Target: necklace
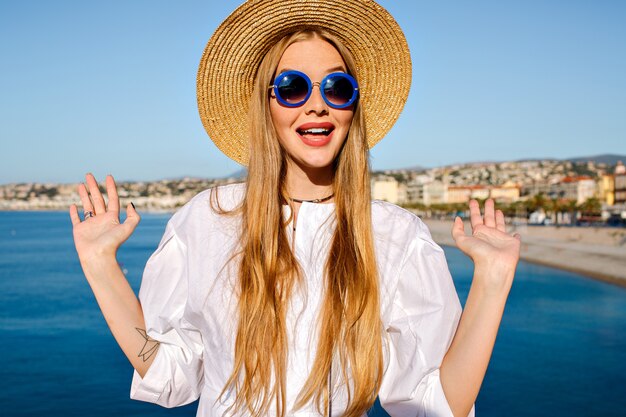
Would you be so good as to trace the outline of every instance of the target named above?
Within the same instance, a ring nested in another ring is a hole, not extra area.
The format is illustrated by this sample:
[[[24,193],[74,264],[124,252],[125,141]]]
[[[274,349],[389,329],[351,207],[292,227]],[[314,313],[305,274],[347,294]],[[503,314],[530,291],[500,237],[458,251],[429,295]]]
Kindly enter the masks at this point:
[[[292,202],[303,203],[303,202],[316,203],[321,203],[327,201],[333,197],[334,193],[322,198],[306,200],[307,199],[295,199],[297,198],[288,197]]]
[[[290,197],[288,197],[291,202],[301,203],[305,202],[310,203],[321,203],[327,201],[333,197],[334,193],[322,198],[306,200],[307,199],[298,199]],[[294,223],[293,225],[293,231],[297,230],[296,229],[296,227]]]

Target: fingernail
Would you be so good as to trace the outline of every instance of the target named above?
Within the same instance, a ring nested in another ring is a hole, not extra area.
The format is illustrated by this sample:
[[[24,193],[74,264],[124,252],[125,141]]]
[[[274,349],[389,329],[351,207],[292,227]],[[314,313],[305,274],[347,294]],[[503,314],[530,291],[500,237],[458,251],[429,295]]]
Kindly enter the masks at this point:
[[[133,203],[132,202],[130,203],[133,208],[134,210],[135,208],[135,207]]]

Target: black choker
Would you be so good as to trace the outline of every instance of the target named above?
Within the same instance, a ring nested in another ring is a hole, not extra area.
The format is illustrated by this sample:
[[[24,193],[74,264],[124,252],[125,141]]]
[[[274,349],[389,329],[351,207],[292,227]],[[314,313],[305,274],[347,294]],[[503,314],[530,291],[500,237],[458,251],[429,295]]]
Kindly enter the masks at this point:
[[[330,200],[334,195],[334,193],[326,197],[321,198],[317,199],[305,200],[293,198],[289,197],[289,201],[290,200],[293,202],[301,203],[305,202],[312,203],[321,203]]]

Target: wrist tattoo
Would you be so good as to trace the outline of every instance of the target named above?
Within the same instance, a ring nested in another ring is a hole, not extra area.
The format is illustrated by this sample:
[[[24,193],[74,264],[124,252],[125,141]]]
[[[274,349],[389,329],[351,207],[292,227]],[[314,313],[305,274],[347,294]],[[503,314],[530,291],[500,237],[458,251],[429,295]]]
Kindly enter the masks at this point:
[[[142,358],[145,363],[158,349],[160,344],[161,343],[149,337],[144,329],[136,328],[136,329],[141,335],[144,338],[145,342],[138,356]]]

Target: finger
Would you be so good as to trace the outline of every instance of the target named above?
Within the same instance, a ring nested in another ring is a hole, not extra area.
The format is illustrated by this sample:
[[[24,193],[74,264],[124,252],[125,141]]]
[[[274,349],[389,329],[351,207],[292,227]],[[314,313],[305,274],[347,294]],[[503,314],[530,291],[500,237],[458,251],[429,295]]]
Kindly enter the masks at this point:
[[[106,186],[108,197],[108,210],[118,213],[120,209],[119,200],[118,194],[116,188],[116,184],[112,175],[107,175],[106,180]]]
[[[493,199],[490,198],[485,201],[484,212],[484,224],[489,227],[495,228],[496,226],[495,211],[495,204]]]
[[[130,236],[140,221],[141,219],[132,202],[126,206],[126,218],[124,222],[123,221],[123,225],[127,230],[127,236]]]
[[[505,218],[503,212],[500,210],[496,210],[495,216],[496,226],[497,229],[502,232],[506,232]]]
[[[521,235],[519,233],[515,233],[513,236],[520,241],[521,241]]]
[[[70,207],[69,212],[70,218],[73,226],[75,226],[81,222],[76,205],[72,204]]]
[[[474,229],[478,226],[483,224],[483,220],[481,216],[480,211],[479,203],[475,200],[470,200],[469,204],[470,212],[470,220],[472,228],[473,229]]]
[[[88,194],[86,187],[82,182],[78,186],[78,191],[81,201],[83,209],[83,212],[91,211],[92,213],[94,210],[93,205]]]
[[[466,236],[465,233],[463,220],[458,216],[456,217],[455,217],[451,233],[454,240],[457,241],[462,238]]]
[[[94,176],[89,172],[86,176],[87,183],[93,205],[95,210],[95,214],[101,214],[106,212],[106,208],[104,200],[100,191],[96,180]]]

